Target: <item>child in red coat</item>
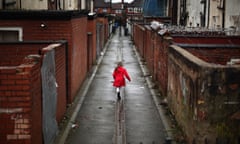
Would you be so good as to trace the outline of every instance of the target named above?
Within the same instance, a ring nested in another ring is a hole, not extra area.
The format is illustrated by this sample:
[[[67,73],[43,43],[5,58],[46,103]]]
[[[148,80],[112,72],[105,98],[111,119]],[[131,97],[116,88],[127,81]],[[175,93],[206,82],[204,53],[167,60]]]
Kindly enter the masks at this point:
[[[126,77],[128,80],[129,81],[131,81],[131,79],[129,75],[128,74],[127,70],[122,66],[122,62],[119,62],[112,75],[113,75],[114,82],[113,83],[113,87],[114,85],[117,89],[117,95],[119,100],[121,99],[120,92],[120,88],[125,86],[126,85],[125,80]]]

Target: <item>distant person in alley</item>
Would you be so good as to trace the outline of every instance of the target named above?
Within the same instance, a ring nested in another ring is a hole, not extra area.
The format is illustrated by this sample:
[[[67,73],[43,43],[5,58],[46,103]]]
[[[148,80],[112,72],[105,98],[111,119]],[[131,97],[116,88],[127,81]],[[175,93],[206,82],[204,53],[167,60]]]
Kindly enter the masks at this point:
[[[126,85],[125,78],[127,78],[129,82],[130,80],[131,82],[131,79],[127,71],[123,66],[122,62],[118,62],[117,66],[114,71],[112,75],[113,75],[114,83],[113,81],[113,86],[116,87],[117,95],[119,101],[121,99],[120,92],[120,88],[125,86]]]

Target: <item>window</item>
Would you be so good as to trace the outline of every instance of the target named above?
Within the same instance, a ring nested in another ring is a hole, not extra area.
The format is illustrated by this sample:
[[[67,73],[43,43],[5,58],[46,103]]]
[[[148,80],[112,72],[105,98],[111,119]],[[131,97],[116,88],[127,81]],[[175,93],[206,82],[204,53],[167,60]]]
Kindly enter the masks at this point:
[[[133,12],[133,8],[128,8],[128,12]]]
[[[22,28],[14,27],[0,27],[0,42],[7,42],[12,41],[10,42],[15,41],[22,41]]]

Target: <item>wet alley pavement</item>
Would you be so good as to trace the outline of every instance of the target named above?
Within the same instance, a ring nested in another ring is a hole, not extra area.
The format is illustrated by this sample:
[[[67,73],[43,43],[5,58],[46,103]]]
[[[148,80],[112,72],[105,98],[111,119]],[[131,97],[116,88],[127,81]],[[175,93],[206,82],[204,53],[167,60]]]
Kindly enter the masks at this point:
[[[84,84],[82,89],[79,93],[76,100],[76,105],[72,111],[71,115],[64,129],[60,131],[59,137],[56,143],[61,144],[164,144],[170,142],[170,141],[165,140],[172,135],[168,132],[169,126],[161,108],[158,96],[155,95],[153,90],[148,88],[151,87],[151,82],[146,77],[147,73],[137,54],[129,36],[121,36],[117,33],[109,39],[109,40],[103,52],[98,64],[93,71],[92,74]],[[113,78],[112,77],[112,73],[118,61],[122,61],[124,66],[127,70],[132,80],[131,82],[126,81],[127,83],[125,88],[120,90],[122,99],[119,102],[114,88],[112,85]]]

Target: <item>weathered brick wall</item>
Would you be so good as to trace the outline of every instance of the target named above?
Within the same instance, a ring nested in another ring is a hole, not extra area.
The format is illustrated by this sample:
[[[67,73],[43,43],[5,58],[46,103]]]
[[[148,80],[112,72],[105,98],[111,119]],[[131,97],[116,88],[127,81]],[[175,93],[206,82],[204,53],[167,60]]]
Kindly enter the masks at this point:
[[[239,76],[240,72],[239,65],[234,66],[220,65],[206,62],[193,55],[180,47],[172,46],[169,50],[168,77],[168,100],[170,108],[174,114],[179,124],[183,129],[187,136],[190,143],[194,140],[198,143],[204,143],[206,138],[210,143],[215,143],[216,138],[222,137],[231,139],[232,140],[237,140],[239,136],[239,125],[235,123],[231,118],[231,116],[238,111],[240,107],[236,102],[239,102],[239,94],[240,78]],[[230,57],[231,52],[225,51]],[[217,48],[214,53],[217,54]],[[218,48],[220,53],[221,49]],[[201,50],[196,52],[202,52]],[[222,131],[225,127],[225,131]]]
[[[183,35],[179,36],[173,35],[172,37],[167,34],[162,36],[155,34],[157,33],[147,26],[144,35],[140,25],[134,24],[133,27],[133,37],[134,43],[137,49],[146,62],[148,68],[153,78],[159,86],[160,91],[163,95],[168,97],[170,109],[172,111],[181,127],[186,134],[190,144],[195,140],[196,143],[204,143],[206,139],[211,143],[215,143],[217,138],[224,137],[226,140],[226,137],[236,140],[239,135],[239,125],[236,120],[233,119],[239,118],[239,97],[238,99],[240,82],[239,73],[239,66],[227,66],[226,64],[232,59],[240,59],[239,41],[239,37],[215,36],[204,37],[191,35],[192,36]],[[180,48],[174,49],[177,46],[171,45],[172,44],[184,45]],[[169,48],[170,46],[174,48]]]
[[[149,48],[151,44],[151,37],[152,31],[151,33],[151,28],[146,26],[146,28],[145,26],[146,30],[144,34],[145,39],[144,37],[143,41],[144,39],[143,43],[144,41],[143,51],[143,55],[142,56],[145,61],[148,59],[149,59],[150,55],[150,48]]]
[[[69,41],[72,45],[71,49],[70,47],[68,48],[72,50],[71,51],[69,54],[69,61],[71,61],[71,66],[70,64],[69,70],[71,74],[70,85],[68,85],[68,87],[71,92],[71,94],[69,98],[68,97],[68,102],[72,102],[77,93],[85,78],[87,73],[87,19],[86,17],[84,18],[71,20],[72,26],[70,29],[72,29],[72,39]]]
[[[89,53],[89,67],[93,64],[97,63],[96,62],[96,54],[97,56],[96,51],[96,30],[97,32],[96,27],[96,18],[92,18],[94,19],[89,19],[88,22],[88,32],[92,33],[90,34],[92,35],[89,35],[88,43]]]
[[[86,59],[87,53],[86,54],[87,44],[87,17],[83,15],[82,17],[73,18],[51,19],[44,19],[40,18],[38,19],[34,18],[34,20],[23,19],[11,20],[3,20],[5,19],[0,20],[0,27],[18,27],[22,28],[23,32],[23,41],[28,41],[49,40],[68,40],[68,66],[69,70],[68,75],[69,80],[68,89],[68,103],[71,103],[80,87],[86,75],[86,71],[87,63]],[[45,25],[45,27],[41,27],[41,23]],[[48,15],[44,13],[47,17]],[[16,15],[18,14],[13,13]]]
[[[151,75],[153,79],[154,82],[156,82],[157,86],[164,97],[167,93],[167,70],[168,52],[168,48],[171,43],[171,37],[165,37],[160,36],[148,26],[145,26],[144,30],[142,27],[138,25],[134,25],[133,30],[134,28],[134,33],[133,37],[136,47],[140,54],[146,62],[146,64],[149,70],[149,75]]]
[[[139,52],[141,56],[143,56],[144,42],[144,34],[145,30],[142,26],[138,25],[135,24],[133,29],[134,37],[134,43],[136,46],[136,48]]]
[[[66,95],[67,89],[66,84],[66,49],[67,45],[64,41],[58,44],[49,45],[49,42],[38,42],[30,43],[32,42],[15,43],[11,44],[9,43],[1,44],[0,48],[1,52],[0,61],[4,61],[3,66],[1,62],[0,69],[0,119],[1,123],[0,130],[0,141],[6,143],[36,143],[42,144],[42,96],[41,71],[41,56],[53,49],[55,50],[56,81],[58,86],[57,89],[57,106],[56,119],[58,122],[62,119],[64,114],[66,111]],[[10,61],[12,65],[10,66],[5,66]],[[8,54],[7,57],[3,54]]]
[[[42,55],[43,54],[42,49],[50,44],[52,42],[46,42],[42,41],[42,42],[38,41],[40,42],[35,41],[37,42],[29,42],[9,43],[0,43],[0,52],[1,50],[0,57],[0,66],[7,66],[5,67],[21,65],[20,64],[24,61],[22,60],[28,55],[33,55],[38,54]],[[56,48],[55,47],[56,72],[56,76],[57,82],[59,87],[57,88],[58,98],[57,119],[57,121],[60,121],[64,114],[66,110],[67,101],[66,103],[67,95],[67,91],[66,84],[67,86],[66,78],[67,80],[66,71],[66,50],[67,44],[63,41],[61,45]]]
[[[162,95],[163,96],[167,96],[167,92],[168,76],[168,48],[171,44],[172,42],[172,38],[168,36],[157,36],[158,41],[157,42],[157,47],[155,47],[159,50],[158,54],[159,53],[157,64],[155,68],[157,69],[157,80],[156,80],[158,84],[158,88],[159,88]]]
[[[97,20],[98,22],[102,23],[103,27],[103,41],[101,41],[105,44],[107,42],[108,38],[108,31],[109,33],[108,29],[109,31],[108,20],[106,17],[98,17]]]
[[[240,36],[217,36],[219,35],[211,36],[212,35],[206,36],[200,36],[196,34],[188,35],[184,34],[180,35],[176,35],[172,34],[171,36],[173,37],[173,41],[176,43],[194,44],[229,44],[227,45],[236,44],[240,44],[239,37]]]
[[[44,43],[40,44],[41,43],[31,43],[25,42],[27,43],[22,42],[24,43],[0,43],[0,57],[1,61],[0,62],[0,66],[14,66],[18,65],[22,63],[22,61],[26,55],[33,54],[39,54],[41,49],[42,48],[48,45],[49,44]]]
[[[214,48],[201,48],[199,45],[198,48],[185,48],[186,50],[190,52],[194,55],[203,60],[209,63],[213,63],[218,64],[225,65],[229,62],[230,62],[232,58],[240,58],[240,50],[239,48],[235,48],[231,47],[227,48],[227,45],[226,48],[221,48],[217,46]]]
[[[23,65],[8,67],[0,67],[0,119],[1,123],[0,128],[0,135],[1,135],[0,139],[1,143],[31,143],[42,144],[42,136],[41,127],[42,123],[41,114],[41,91],[40,68],[41,64],[38,59],[37,61],[32,61],[26,58],[26,63],[21,64]]]

